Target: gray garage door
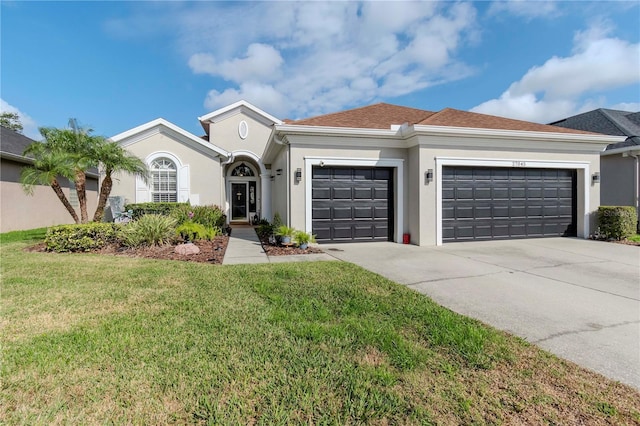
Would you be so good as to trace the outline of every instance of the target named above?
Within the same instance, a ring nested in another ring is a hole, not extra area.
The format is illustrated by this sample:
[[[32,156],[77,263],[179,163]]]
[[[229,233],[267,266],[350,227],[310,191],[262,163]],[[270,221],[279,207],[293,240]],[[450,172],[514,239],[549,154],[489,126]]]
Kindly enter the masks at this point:
[[[392,239],[393,221],[393,170],[388,168],[312,167],[312,231],[318,242],[386,241]]]
[[[442,233],[444,242],[453,241],[564,236],[576,236],[576,171],[559,169],[493,168],[469,167],[443,167],[442,186]]]

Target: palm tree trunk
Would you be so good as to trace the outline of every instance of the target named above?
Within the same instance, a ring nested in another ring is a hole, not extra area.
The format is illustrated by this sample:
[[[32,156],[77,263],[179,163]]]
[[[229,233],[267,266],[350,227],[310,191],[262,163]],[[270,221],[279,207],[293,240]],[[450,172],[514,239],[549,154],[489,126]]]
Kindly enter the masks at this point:
[[[80,222],[76,212],[65,195],[58,181],[55,178],[50,185],[56,194],[67,210],[73,218],[76,224]]]
[[[81,223],[88,223],[87,203],[86,194],[86,178],[85,173],[81,170],[77,170],[75,174],[76,177],[75,182],[75,187],[77,192],[78,200],[80,208],[81,219]]]
[[[104,213],[104,209],[108,198],[112,189],[112,179],[109,173],[107,171],[101,185],[98,203],[96,210],[94,214],[93,221],[96,222],[102,221]]]

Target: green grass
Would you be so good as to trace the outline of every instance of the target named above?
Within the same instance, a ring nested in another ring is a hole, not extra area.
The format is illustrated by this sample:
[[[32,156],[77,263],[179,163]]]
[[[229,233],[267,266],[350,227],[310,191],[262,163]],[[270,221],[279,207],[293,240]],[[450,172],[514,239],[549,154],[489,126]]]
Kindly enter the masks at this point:
[[[638,242],[640,243],[640,234],[634,234],[628,238],[629,241]]]
[[[177,423],[216,424],[417,424],[602,423],[633,424],[640,417],[639,393],[551,356],[517,339],[440,307],[428,298],[353,265],[339,262],[222,266],[80,254],[29,253],[22,250],[44,234],[40,232],[0,235],[2,286],[2,347],[0,424],[154,424]]]

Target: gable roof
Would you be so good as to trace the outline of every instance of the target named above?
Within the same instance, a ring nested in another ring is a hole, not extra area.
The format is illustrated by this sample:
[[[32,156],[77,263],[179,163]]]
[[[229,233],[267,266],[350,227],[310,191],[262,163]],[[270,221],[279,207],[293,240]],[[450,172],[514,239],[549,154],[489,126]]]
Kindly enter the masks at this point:
[[[135,143],[156,133],[165,133],[171,136],[202,153],[211,154],[228,158],[230,154],[221,148],[208,142],[197,136],[162,118],[159,118],[134,128],[111,137],[110,139],[126,146]]]
[[[556,121],[550,124],[554,126],[584,130],[587,130],[604,134],[618,136],[627,136],[626,141],[611,144],[605,150],[610,150],[628,147],[635,147],[640,146],[640,112],[633,112],[601,108]]]
[[[388,129],[393,125],[400,125],[406,123],[410,124],[415,124],[434,114],[433,112],[424,110],[384,103],[378,103],[372,105],[339,112],[322,115],[290,122],[287,124],[306,126],[335,127],[360,128],[381,129]]]
[[[209,132],[209,128],[206,123],[216,122],[221,121],[229,117],[243,112],[259,121],[263,122],[266,125],[270,126],[274,124],[282,124],[282,121],[248,102],[244,100],[241,100],[237,102],[214,111],[198,118],[202,126],[208,135]]]
[[[418,125],[424,125],[471,128],[505,130],[542,132],[582,134],[591,134],[592,132],[570,129],[560,128],[548,125],[507,118],[496,116],[465,111],[458,110],[450,108],[446,108],[422,120]]]

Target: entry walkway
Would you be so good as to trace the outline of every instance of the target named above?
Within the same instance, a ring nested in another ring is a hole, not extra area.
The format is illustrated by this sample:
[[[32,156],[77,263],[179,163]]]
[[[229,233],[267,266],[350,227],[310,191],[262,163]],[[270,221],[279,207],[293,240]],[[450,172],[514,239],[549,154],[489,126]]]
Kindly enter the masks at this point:
[[[247,226],[233,227],[228,243],[223,261],[223,265],[232,264],[246,264],[269,263],[269,259],[264,251],[255,231],[253,227]]]
[[[253,227],[247,225],[233,226],[223,261],[223,265],[240,264],[274,263],[293,262],[324,261],[334,261],[338,259],[326,253],[303,254],[299,255],[269,256],[265,253]]]

